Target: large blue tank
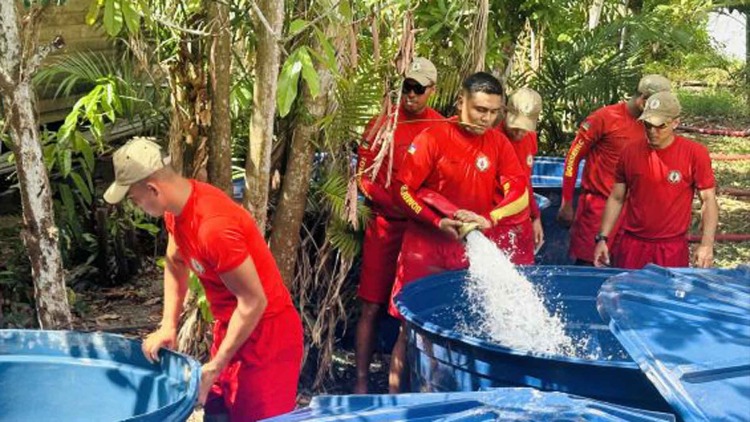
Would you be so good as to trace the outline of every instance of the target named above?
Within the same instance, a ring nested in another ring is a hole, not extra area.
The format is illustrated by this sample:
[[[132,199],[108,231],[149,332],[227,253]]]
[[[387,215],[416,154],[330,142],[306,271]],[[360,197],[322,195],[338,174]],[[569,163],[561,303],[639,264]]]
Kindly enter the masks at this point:
[[[198,393],[200,370],[198,362],[184,355],[162,350],[159,364],[151,364],[143,357],[140,342],[109,334],[56,331],[0,330],[0,421],[72,421],[93,422],[136,421],[140,422],[185,421],[192,412]]]
[[[532,183],[535,193],[548,199],[548,206],[541,209],[542,224],[545,232],[545,242],[536,256],[536,262],[545,265],[562,265],[573,264],[568,254],[569,240],[569,230],[558,223],[556,219],[561,203],[562,193],[562,182],[564,171],[564,157],[545,157],[541,156],[535,158],[532,170]],[[582,171],[585,161],[582,161],[579,167],[578,178],[575,186],[580,186]],[[574,197],[574,204],[577,204],[578,187]]]
[[[340,421],[365,422],[387,422],[402,421],[417,422],[440,421],[467,422],[489,422],[509,420],[518,421],[572,421],[611,422],[619,421],[662,422],[675,421],[672,415],[629,408],[556,392],[542,392],[528,388],[500,388],[486,391],[472,392],[430,393],[387,395],[315,396],[308,407],[264,421],[269,422],[300,422],[304,421],[327,422]]]
[[[532,266],[520,270],[544,292],[548,306],[552,311],[562,304],[568,333],[575,338],[585,332],[591,339],[590,347],[600,347],[605,359],[589,359],[537,354],[508,348],[483,339],[462,334],[459,330],[462,323],[469,327],[476,324],[470,303],[464,297],[465,271],[451,272],[425,278],[407,285],[396,299],[397,306],[406,320],[408,331],[408,360],[410,365],[412,390],[429,392],[470,391],[492,387],[533,387],[538,389],[558,391],[637,408],[668,412],[671,408],[625,351],[598,314],[596,303],[597,293],[604,281],[622,270],[581,267],[558,267]]]

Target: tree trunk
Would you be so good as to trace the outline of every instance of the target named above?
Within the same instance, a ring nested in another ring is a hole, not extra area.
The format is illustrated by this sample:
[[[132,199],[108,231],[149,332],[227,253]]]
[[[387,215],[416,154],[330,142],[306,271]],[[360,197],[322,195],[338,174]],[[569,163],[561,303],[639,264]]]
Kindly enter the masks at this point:
[[[248,153],[246,162],[245,191],[244,205],[253,213],[261,233],[265,233],[267,214],[269,190],[271,156],[276,108],[276,96],[280,62],[280,49],[278,37],[282,29],[284,13],[284,3],[276,0],[260,0],[255,15],[255,26],[257,33],[257,38],[254,93]]]
[[[278,205],[274,213],[270,243],[270,249],[275,258],[283,279],[289,288],[293,281],[301,238],[300,233],[305,211],[315,150],[315,141],[320,131],[319,122],[325,115],[327,107],[327,94],[333,90],[333,77],[328,70],[323,70],[318,65],[318,73],[320,80],[320,94],[313,98],[305,85],[298,121],[295,127]]]
[[[211,124],[209,133],[208,164],[207,172],[209,182],[225,191],[228,195],[232,196],[232,168],[231,124],[230,105],[231,73],[232,54],[231,49],[231,40],[232,36],[229,19],[229,5],[222,0],[215,0],[210,3],[208,11],[211,24],[211,32],[213,36],[210,52],[209,65],[211,109]]]
[[[205,59],[199,35],[183,33],[183,38],[180,43],[180,50],[177,55],[177,60],[169,66],[168,72],[171,96],[171,120],[169,134],[169,151],[172,161],[172,166],[186,177],[191,177],[206,181],[205,169],[208,160],[207,143],[209,136],[209,129],[211,122],[211,103],[209,98]]]
[[[0,89],[4,106],[4,115],[10,134],[11,146],[15,159],[22,200],[24,224],[21,234],[30,259],[34,288],[37,316],[41,329],[70,329],[72,320],[68,302],[58,236],[58,230],[55,224],[51,188],[43,157],[37,114],[34,107],[36,103],[31,81],[36,68],[49,50],[49,46],[37,48],[39,8],[31,8],[27,16],[21,17],[17,8],[20,4],[13,0],[1,0],[0,5],[0,28],[3,34],[0,44]]]
[[[604,0],[594,0],[589,10],[589,17],[588,26],[589,30],[592,30],[599,26],[602,11],[604,4]]]

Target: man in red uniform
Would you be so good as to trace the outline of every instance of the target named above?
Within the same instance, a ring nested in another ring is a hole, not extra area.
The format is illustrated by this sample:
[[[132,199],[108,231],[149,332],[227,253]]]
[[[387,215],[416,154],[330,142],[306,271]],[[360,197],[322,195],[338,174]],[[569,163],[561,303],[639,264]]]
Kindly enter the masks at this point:
[[[595,256],[595,265],[600,266],[609,264],[609,249],[606,241],[614,226],[624,205],[625,211],[621,234],[613,249],[613,260],[615,265],[622,268],[639,269],[650,263],[672,267],[688,267],[690,258],[686,235],[690,225],[694,192],[698,192],[702,205],[702,239],[693,256],[693,266],[707,268],[712,265],[714,238],[718,220],[718,207],[715,194],[715,181],[707,148],[701,144],[673,134],[679,123],[680,105],[676,97],[667,91],[650,96],[641,119],[647,127],[648,143],[632,144],[622,151],[615,175],[615,184],[606,204],[600,232],[596,237]]]
[[[593,265],[593,250],[591,246],[597,231],[606,202],[614,183],[614,171],[622,149],[630,143],[646,143],[646,136],[643,125],[638,119],[648,97],[656,93],[670,90],[670,81],[659,75],[646,75],[640,80],[636,94],[628,101],[604,107],[594,112],[582,123],[566,157],[563,180],[562,199],[558,219],[564,225],[572,225],[570,232],[570,255],[575,258],[578,265]],[[574,221],[572,203],[579,164],[586,157],[586,163],[583,171],[582,186]],[[615,227],[613,235],[618,234]]]
[[[521,88],[514,92],[508,99],[506,118],[497,128],[509,139],[519,161],[527,176],[527,182],[529,193],[529,215],[520,213],[513,217],[499,222],[507,227],[506,231],[512,235],[514,241],[512,247],[503,248],[510,252],[514,263],[519,264],[534,264],[534,250],[542,244],[544,235],[541,220],[540,210],[533,194],[533,187],[531,183],[531,177],[534,157],[538,151],[536,127],[542,105],[541,96],[531,88]]]
[[[391,147],[381,144],[374,148],[373,142],[380,127],[384,126],[386,115],[371,119],[367,127],[359,148],[358,183],[373,213],[365,231],[358,295],[362,303],[361,315],[357,327],[356,352],[357,378],[354,390],[355,394],[366,394],[368,389],[368,379],[377,322],[389,300],[396,272],[396,264],[406,223],[406,216],[395,203],[389,190],[389,155],[385,156],[377,174],[373,179],[371,168],[380,149]],[[416,57],[406,72],[402,88],[401,104],[398,110],[397,124],[393,136],[392,176],[398,171],[409,146],[416,136],[426,128],[445,118],[426,104],[434,92],[437,79],[437,69],[428,59]]]
[[[164,313],[159,329],[147,337],[143,344],[143,353],[151,361],[158,360],[158,350],[163,347],[174,348],[178,321],[187,289],[188,271],[194,271],[203,286],[215,320],[210,361],[202,366],[199,403],[205,403],[206,421],[223,420],[254,421],[291,411],[295,407],[296,392],[303,350],[303,338],[301,322],[271,254],[251,215],[220,190],[210,185],[181,177],[169,165],[156,142],[145,138],[135,138],[114,153],[115,180],[103,197],[112,205],[127,197],[148,214],[164,217],[169,234],[164,275]]]
[[[404,285],[424,276],[444,271],[466,268],[468,264],[458,233],[464,223],[475,223],[495,241],[504,234],[498,223],[528,210],[528,193],[525,174],[508,139],[497,130],[491,130],[503,103],[503,91],[500,82],[489,73],[479,72],[468,77],[464,82],[457,106],[459,114],[447,121],[435,124],[418,135],[408,150],[393,187],[394,196],[409,219],[397,265],[397,272],[388,312],[397,317],[401,318],[392,300]],[[406,335],[403,326],[392,355],[389,384],[391,392],[399,391],[405,364]],[[429,189],[452,203],[456,211],[451,215],[440,215],[434,211],[415,193],[421,189]]]

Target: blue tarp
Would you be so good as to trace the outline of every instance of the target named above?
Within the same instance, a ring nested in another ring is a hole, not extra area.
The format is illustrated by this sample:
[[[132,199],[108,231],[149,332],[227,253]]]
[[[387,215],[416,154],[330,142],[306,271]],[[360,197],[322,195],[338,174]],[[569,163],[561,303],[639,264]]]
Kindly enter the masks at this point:
[[[733,421],[750,421],[750,267],[743,266],[730,270],[667,269],[656,266],[649,266],[642,270],[623,274],[612,278],[603,285],[598,297],[598,308],[614,333],[631,356],[674,409],[685,421],[712,420]]]
[[[275,422],[314,421],[354,421],[363,422],[386,421],[459,421],[463,422],[508,420],[523,421],[557,421],[561,420],[594,421],[674,421],[672,415],[629,408],[556,392],[543,392],[529,388],[501,388],[484,391],[470,392],[403,394],[398,395],[326,396],[315,397],[308,408],[267,420]]]

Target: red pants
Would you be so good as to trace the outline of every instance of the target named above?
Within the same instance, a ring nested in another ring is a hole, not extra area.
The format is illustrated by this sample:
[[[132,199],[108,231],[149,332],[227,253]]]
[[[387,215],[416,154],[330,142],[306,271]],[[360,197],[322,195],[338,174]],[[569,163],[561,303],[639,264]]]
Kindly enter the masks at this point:
[[[429,227],[421,223],[410,221],[404,235],[401,252],[398,258],[396,277],[391,294],[388,313],[397,318],[403,319],[395,305],[394,299],[404,286],[418,279],[442,272],[463,269],[467,268],[469,263],[465,255],[465,248],[463,242],[454,240],[433,227]],[[503,250],[510,255],[511,261],[517,264],[533,264],[533,232],[530,220],[528,222],[516,225],[498,225],[486,231],[485,235]]]
[[[228,413],[232,422],[254,421],[279,415],[293,410],[296,404],[297,388],[303,353],[303,337],[301,321],[295,309],[290,308],[280,314],[260,321],[250,337],[235,355],[230,363],[222,372],[210,391],[205,408],[207,414],[224,414]],[[227,323],[217,321],[213,328],[214,339],[210,355],[215,355],[226,334]]]
[[[396,274],[396,265],[405,229],[407,224],[407,220],[400,220],[390,219],[375,213],[366,227],[363,248],[358,297],[369,302],[384,305],[388,303]]]
[[[575,218],[570,230],[570,236],[569,255],[576,259],[592,262],[594,261],[595,237],[600,232],[603,213],[606,206],[607,198],[590,192],[582,192],[579,197]],[[609,235],[608,245],[611,250],[615,242],[622,218],[623,212]]]
[[[614,263],[617,267],[628,269],[640,269],[650,263],[667,267],[689,267],[689,248],[686,236],[683,235],[675,238],[660,240],[647,240],[636,237],[626,232],[622,232],[612,252],[612,256]]]

